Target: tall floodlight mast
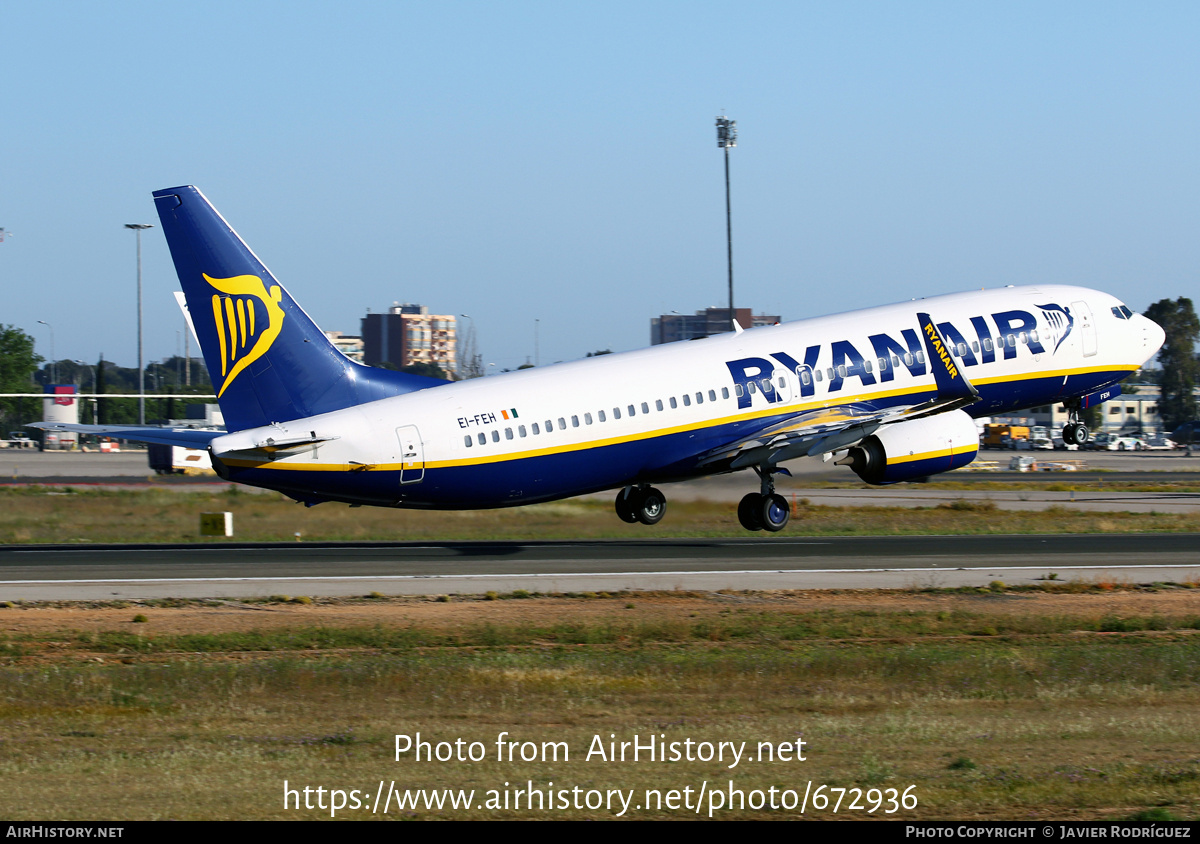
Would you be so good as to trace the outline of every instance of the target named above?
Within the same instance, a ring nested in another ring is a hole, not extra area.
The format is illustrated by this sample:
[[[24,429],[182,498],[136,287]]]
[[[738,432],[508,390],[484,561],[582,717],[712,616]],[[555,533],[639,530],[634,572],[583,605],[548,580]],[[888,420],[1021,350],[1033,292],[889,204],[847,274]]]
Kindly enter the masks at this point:
[[[143,353],[143,327],[142,282],[141,237],[142,230],[154,227],[150,224],[124,224],[125,228],[135,230],[137,245],[137,311],[139,394],[139,425],[145,425],[145,393]]]
[[[737,136],[736,121],[719,115],[716,121],[718,147],[724,151],[727,231],[728,279],[728,294],[730,319],[735,320],[733,285],[732,243],[731,216],[730,179],[730,165],[729,150],[737,145]]]

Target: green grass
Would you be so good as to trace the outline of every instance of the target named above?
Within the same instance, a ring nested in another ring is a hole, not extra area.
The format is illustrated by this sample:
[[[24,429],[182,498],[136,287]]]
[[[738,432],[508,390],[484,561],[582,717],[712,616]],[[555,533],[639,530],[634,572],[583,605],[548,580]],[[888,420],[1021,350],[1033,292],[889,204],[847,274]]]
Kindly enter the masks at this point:
[[[637,539],[642,538],[745,537],[745,531],[738,525],[735,504],[706,502],[672,502],[667,519],[653,528],[624,524],[614,517],[608,501],[572,500],[512,509],[453,512],[411,511],[326,504],[309,510],[276,494],[247,494],[234,488],[227,492],[63,490],[34,487],[0,488],[0,544],[156,542],[220,542],[225,540],[198,537],[199,513],[226,510],[234,512],[235,539],[251,541],[308,541],[420,540]],[[820,507],[798,499],[794,521],[781,536],[1103,533],[1110,532],[1200,532],[1200,514],[1098,512],[1059,507],[1038,511],[1004,510],[967,496],[930,508],[864,507],[860,508]]]

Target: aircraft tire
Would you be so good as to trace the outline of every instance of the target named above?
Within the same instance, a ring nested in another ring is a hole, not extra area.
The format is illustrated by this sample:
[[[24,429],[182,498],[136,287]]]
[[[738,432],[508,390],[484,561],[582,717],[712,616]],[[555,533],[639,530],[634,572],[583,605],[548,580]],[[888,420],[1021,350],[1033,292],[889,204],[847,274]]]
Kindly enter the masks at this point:
[[[1082,445],[1088,442],[1090,438],[1090,433],[1087,427],[1081,423],[1076,423],[1074,439],[1078,445]]]
[[[785,499],[780,494],[772,494],[766,496],[762,496],[759,517],[763,529],[770,532],[777,532],[783,530],[790,520],[790,507]]]
[[[623,488],[616,497],[615,506],[616,513],[621,520],[627,523],[636,523],[640,520],[634,510],[634,500],[637,492],[633,492],[627,497]]]
[[[666,511],[666,500],[664,495],[657,489],[650,487],[640,492],[634,502],[634,510],[637,520],[646,525],[653,525],[662,520]]]
[[[760,493],[749,493],[740,500],[738,507],[738,519],[743,528],[750,531],[757,531],[765,529],[762,521],[763,497]]]

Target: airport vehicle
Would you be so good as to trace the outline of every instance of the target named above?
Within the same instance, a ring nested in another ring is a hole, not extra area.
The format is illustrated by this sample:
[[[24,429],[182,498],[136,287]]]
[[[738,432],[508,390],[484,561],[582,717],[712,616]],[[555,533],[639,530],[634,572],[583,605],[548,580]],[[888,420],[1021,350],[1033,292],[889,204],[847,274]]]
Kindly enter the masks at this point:
[[[151,443],[147,450],[149,468],[160,475],[189,475],[214,474],[210,457],[206,449],[198,448],[188,448],[155,443]]]
[[[1020,443],[1028,443],[1030,436],[1030,429],[1026,426],[992,423],[984,426],[983,441],[984,448],[1017,449]]]
[[[1047,427],[1038,425],[1030,428],[1029,440],[1030,446],[1033,450],[1053,450],[1055,446],[1051,435]]]
[[[1161,328],[1103,292],[1070,286],[1017,287],[942,296],[733,333],[460,382],[443,381],[362,366],[339,353],[195,186],[158,190],[153,196],[229,432],[73,425],[74,429],[129,439],[208,449],[215,471],[226,480],[277,490],[309,506],[331,501],[360,505],[456,510],[522,505],[615,488],[617,515],[626,522],[657,523],[665,514],[666,498],[653,484],[751,468],[759,483],[739,504],[739,520],[748,530],[782,530],[790,508],[773,486],[786,461],[806,456],[837,460],[872,485],[918,479],[969,464],[979,449],[974,419],[1058,401],[1072,410],[1064,434],[1087,439],[1077,409],[1118,391],[1113,386],[1156,353],[1164,338]]]

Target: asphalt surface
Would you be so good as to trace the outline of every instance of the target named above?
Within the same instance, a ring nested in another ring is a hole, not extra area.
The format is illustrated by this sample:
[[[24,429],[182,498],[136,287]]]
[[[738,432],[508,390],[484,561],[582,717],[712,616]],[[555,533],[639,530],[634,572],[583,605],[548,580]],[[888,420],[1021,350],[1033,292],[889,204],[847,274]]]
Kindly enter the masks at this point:
[[[9,546],[0,548],[0,600],[94,600],[163,597],[230,597],[274,594],[313,595],[476,593],[520,589],[544,592],[662,589],[755,589],[876,588],[982,585],[998,579],[1013,586],[1055,574],[1059,579],[1098,578],[1136,582],[1181,581],[1200,577],[1200,534],[1159,535],[765,538],[738,540],[689,540],[566,542],[375,543],[235,543],[165,546]]]
[[[545,592],[686,589],[894,588],[1031,582],[1043,577],[1126,580],[1132,582],[1177,581],[1200,578],[1200,535],[804,538],[797,523],[782,535],[730,540],[678,540],[563,542],[216,544],[168,546],[0,546],[0,600],[94,600],[169,597],[239,597],[274,594],[313,595],[476,593],[520,589]],[[1089,472],[955,472],[948,478],[969,483],[1019,481],[1024,489],[931,490],[920,483],[865,489],[814,489],[804,484],[850,478],[847,470],[814,460],[795,461],[792,478],[779,478],[779,492],[821,505],[928,507],[954,500],[991,501],[1000,509],[1072,508],[1105,511],[1197,512],[1200,493],[1068,492],[1028,487],[1032,483],[1194,480],[1200,459],[1175,452],[1066,454],[1065,459],[1083,460]],[[0,484],[71,483],[138,488],[157,486],[196,491],[226,486],[214,477],[162,478],[149,473],[144,452],[112,454],[0,452]],[[735,501],[758,484],[748,472],[662,486],[669,500]],[[1010,460],[1012,453],[982,452],[980,459]],[[1064,459],[1063,453],[1044,453],[1037,458]]]

